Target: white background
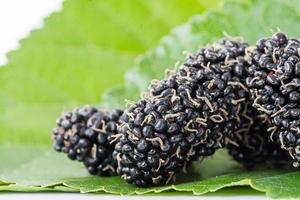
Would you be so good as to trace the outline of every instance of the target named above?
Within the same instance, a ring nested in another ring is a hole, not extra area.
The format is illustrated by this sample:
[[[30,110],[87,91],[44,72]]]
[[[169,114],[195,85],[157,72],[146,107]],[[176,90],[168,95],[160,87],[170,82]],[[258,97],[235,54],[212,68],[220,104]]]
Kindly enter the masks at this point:
[[[18,40],[26,37],[33,28],[37,28],[42,26],[43,18],[50,14],[53,11],[60,10],[62,0],[0,0],[0,66],[6,62],[5,55],[8,51],[12,50],[17,48],[18,44]]]
[[[0,65],[5,64],[6,60],[5,54],[9,51],[18,48],[18,40],[26,37],[32,29],[42,27],[43,18],[50,14],[50,13],[61,9],[61,0],[0,0]],[[108,195],[82,194],[60,193],[0,193],[0,199],[11,200],[21,199],[39,200],[45,199],[49,200],[56,199],[63,199],[68,200],[79,199],[88,199],[86,200],[99,199],[115,200],[128,199],[137,200],[142,198],[139,196],[126,196]],[[142,197],[144,200],[157,199],[169,200],[190,199],[231,199],[264,199],[264,196],[260,195],[248,195],[228,196],[218,195],[194,196],[190,195],[168,196],[167,195],[161,196],[151,196],[147,195]]]

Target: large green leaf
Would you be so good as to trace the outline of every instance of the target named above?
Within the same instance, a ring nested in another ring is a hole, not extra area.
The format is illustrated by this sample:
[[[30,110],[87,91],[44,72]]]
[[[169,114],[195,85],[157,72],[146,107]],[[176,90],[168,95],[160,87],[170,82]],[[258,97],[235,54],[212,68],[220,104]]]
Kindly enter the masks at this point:
[[[112,177],[97,177],[88,175],[81,164],[65,159],[65,155],[56,153],[53,151],[49,151],[47,147],[13,146],[4,145],[0,147],[1,155],[5,158],[10,156],[16,159],[10,159],[1,166],[5,170],[1,170],[0,177],[3,180],[8,180],[12,183],[8,185],[0,185],[0,191],[24,191],[28,192],[47,191],[59,191],[88,193],[95,192],[105,192],[115,194],[133,194],[158,193],[168,191],[173,191],[190,192],[195,195],[201,195],[210,192],[214,192],[221,189],[234,186],[249,186],[254,189],[266,193],[269,197],[278,198],[300,198],[300,173],[296,171],[278,170],[270,170],[247,172],[242,172],[235,162],[231,161],[225,151],[218,152],[213,158],[206,159],[200,166],[196,166],[186,175],[180,175],[177,179],[177,184],[151,188],[141,188],[127,184],[118,176]]]
[[[199,13],[206,9],[217,5],[218,0],[207,2],[203,0],[172,1],[166,0],[132,0],[128,1],[110,0],[95,0],[91,1],[83,0],[65,0],[62,11],[53,14],[45,20],[44,28],[31,32],[29,37],[21,41],[20,48],[8,54],[8,64],[0,69],[0,142],[37,143],[50,144],[49,133],[57,116],[65,109],[84,104],[96,104],[100,102],[100,96],[103,90],[121,83],[124,71],[133,64],[133,58],[155,44],[161,36],[169,32],[170,28],[185,21],[195,13]]]
[[[60,154],[56,153],[48,147],[42,146],[7,145],[3,145],[0,147],[1,157],[1,161],[6,161],[1,163],[0,178],[3,182],[10,183],[17,183],[17,185],[30,186],[51,186],[61,184],[63,180],[70,178],[77,177],[85,177],[89,174],[82,165],[78,163],[73,162],[65,157],[65,155]]]

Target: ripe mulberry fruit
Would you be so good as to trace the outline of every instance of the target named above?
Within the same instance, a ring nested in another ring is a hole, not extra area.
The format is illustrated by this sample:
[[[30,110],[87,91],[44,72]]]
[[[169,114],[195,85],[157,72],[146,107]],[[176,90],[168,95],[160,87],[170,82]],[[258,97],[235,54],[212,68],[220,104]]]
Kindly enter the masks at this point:
[[[278,140],[276,141],[271,140],[269,132],[267,130],[270,123],[267,116],[263,114],[259,114],[254,108],[250,107],[248,109],[248,115],[254,120],[246,126],[249,131],[241,133],[235,142],[239,145],[229,144],[226,146],[231,156],[245,167],[248,169],[261,168],[290,168],[292,160],[288,154],[288,152],[281,148],[278,144]]]
[[[219,42],[200,50],[196,53],[188,55],[185,63],[181,65],[178,71],[170,71],[168,77],[161,81],[153,81],[148,92],[143,99],[133,105],[124,113],[122,126],[120,126],[118,138],[113,155],[118,163],[117,171],[127,182],[141,186],[164,184],[174,181],[176,173],[186,169],[191,161],[212,155],[216,149],[221,148],[230,143],[235,143],[238,132],[249,131],[241,128],[246,124],[250,123],[247,114],[247,103],[249,99],[249,92],[243,83],[248,62],[244,59],[247,43],[224,39]]]
[[[271,140],[278,140],[281,148],[286,149],[294,161],[293,166],[298,167],[300,160],[300,105],[300,41],[296,39],[289,39],[286,34],[280,32],[275,34],[270,38],[261,39],[257,42],[256,47],[250,50],[249,53],[251,65],[248,69],[248,74],[246,80],[246,84],[250,89],[253,99],[253,106],[259,111],[269,116],[272,125],[269,127]]]
[[[57,120],[57,127],[53,129],[54,146],[55,150],[66,153],[70,159],[83,162],[87,169],[91,174],[107,176],[108,175],[114,175],[116,171],[116,161],[112,158],[112,154],[114,147],[114,137],[117,132],[117,129],[122,111],[117,109],[110,112],[99,111],[95,108],[90,106],[86,106],[82,108],[78,108],[71,112],[65,114]]]

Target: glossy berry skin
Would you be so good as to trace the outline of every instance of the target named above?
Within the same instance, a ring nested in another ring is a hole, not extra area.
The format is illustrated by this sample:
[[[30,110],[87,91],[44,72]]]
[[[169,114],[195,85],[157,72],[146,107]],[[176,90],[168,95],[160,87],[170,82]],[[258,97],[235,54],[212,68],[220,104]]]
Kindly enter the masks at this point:
[[[123,112],[123,111],[117,109],[110,112],[99,111],[95,108],[90,106],[84,106],[86,107],[78,108],[61,116],[57,121],[57,127],[53,129],[52,133],[54,141],[54,146],[55,150],[66,153],[70,159],[79,161],[84,163],[85,166],[91,174],[107,176],[108,175],[116,175],[116,163],[112,156],[113,149],[115,144],[114,140],[117,133],[117,128],[119,123],[119,119]]]
[[[215,150],[235,141],[237,136],[236,132],[247,132],[249,129],[242,129],[245,124],[249,124],[248,116],[241,114],[246,111],[249,94],[247,89],[243,84],[247,64],[244,55],[247,44],[223,38],[220,42],[199,50],[196,54],[189,54],[184,64],[180,66],[178,71],[172,71],[168,77],[161,81],[153,82],[144,100],[140,100],[126,111],[123,117],[123,123],[119,128],[120,135],[113,154],[118,163],[117,172],[126,182],[140,186],[147,186],[165,184],[173,182],[177,173],[185,170],[193,160],[200,159],[213,154]]]
[[[300,41],[296,39],[289,39],[286,34],[280,32],[275,34],[270,38],[261,39],[257,43],[256,47],[249,52],[251,65],[248,70],[248,76],[246,80],[246,84],[250,89],[253,99],[253,105],[256,109],[270,118],[271,124],[269,128],[270,132],[270,137],[274,140],[278,140],[280,147],[288,151],[288,152],[294,161],[294,166],[298,166],[300,161],[300,106],[300,50]]]

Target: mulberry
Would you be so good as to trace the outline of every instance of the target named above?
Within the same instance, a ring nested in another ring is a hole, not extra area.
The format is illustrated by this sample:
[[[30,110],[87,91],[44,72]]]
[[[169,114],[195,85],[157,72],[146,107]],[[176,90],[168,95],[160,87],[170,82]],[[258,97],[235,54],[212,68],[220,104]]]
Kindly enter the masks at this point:
[[[114,137],[117,132],[117,129],[122,111],[117,109],[110,112],[105,112],[99,111],[95,108],[90,106],[86,106],[82,108],[78,108],[71,112],[65,114],[57,120],[57,127],[53,129],[54,146],[55,150],[66,153],[70,159],[83,162],[87,169],[91,174],[102,175],[114,175],[116,170],[116,163],[112,156],[115,142]]]
[[[189,166],[190,162],[213,154],[217,148],[221,148],[230,143],[235,143],[238,132],[248,131],[241,128],[250,123],[249,116],[247,116],[247,104],[249,97],[248,90],[243,83],[248,62],[244,59],[247,43],[224,39],[219,42],[200,50],[196,53],[188,55],[185,63],[181,65],[178,71],[170,71],[168,77],[161,81],[153,81],[143,100],[139,101],[128,109],[123,116],[123,122],[119,130],[118,141],[115,146],[114,157],[118,163],[117,171],[127,182],[141,186],[164,184],[174,181],[176,172],[184,171]]]
[[[293,166],[298,167],[300,160],[300,117],[300,45],[300,41],[296,39],[290,39],[283,33],[280,32],[275,34],[270,38],[261,39],[257,42],[256,47],[250,50],[249,53],[251,65],[248,69],[248,74],[246,80],[246,84],[250,89],[253,99],[253,106],[260,112],[265,114],[270,118],[271,124],[269,128],[271,140],[278,140],[281,148],[286,149],[294,161]]]
[[[248,114],[253,120],[252,124],[247,124],[251,127],[245,127],[248,131],[244,132],[237,137],[236,143],[239,145],[232,144],[228,144],[227,147],[230,155],[237,161],[243,164],[247,169],[262,168],[290,168],[292,160],[288,154],[288,152],[283,149],[278,145],[278,141],[272,141],[269,133],[267,130],[270,123],[266,115],[257,113],[258,111],[251,107],[248,107]]]

